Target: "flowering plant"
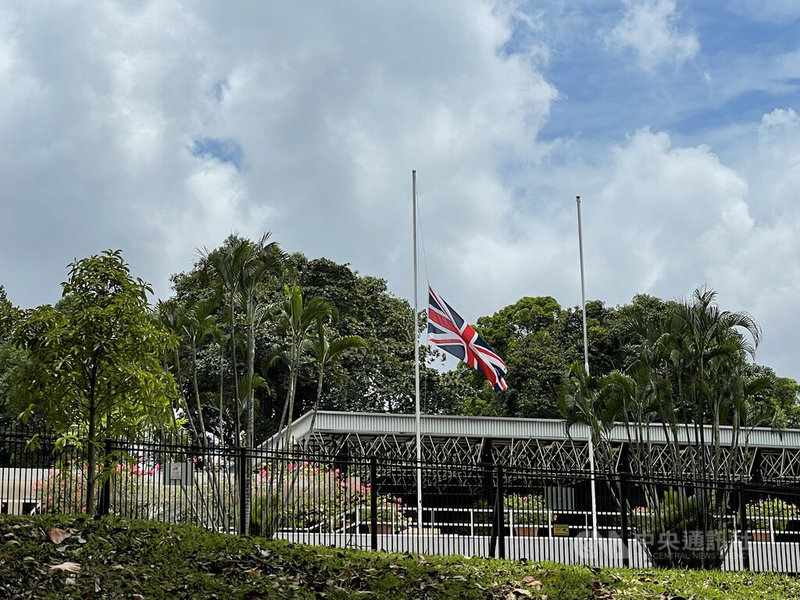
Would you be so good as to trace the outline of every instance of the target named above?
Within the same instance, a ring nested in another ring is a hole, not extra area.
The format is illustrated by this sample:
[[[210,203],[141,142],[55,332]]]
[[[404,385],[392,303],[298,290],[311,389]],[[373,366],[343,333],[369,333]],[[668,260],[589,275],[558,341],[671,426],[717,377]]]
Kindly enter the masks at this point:
[[[756,528],[767,529],[770,525],[770,519],[772,522],[772,528],[777,531],[781,531],[785,529],[789,521],[798,517],[799,512],[797,506],[779,498],[769,498],[751,502],[746,505],[746,513],[750,526]]]
[[[409,523],[409,518],[405,515],[407,506],[403,501],[402,497],[396,497],[391,494],[387,494],[378,496],[378,500],[376,516],[377,523],[392,524],[394,530],[400,530],[406,528]],[[361,508],[361,520],[369,523],[372,519],[372,511],[370,505],[368,496],[365,500],[366,506]]]
[[[547,509],[543,496],[540,494],[512,494],[504,497],[504,506],[506,514],[505,520],[508,520],[508,513],[513,514],[513,524],[526,526],[547,524],[556,520],[557,516]]]
[[[355,511],[369,491],[369,485],[362,485],[357,477],[350,477],[341,473],[339,469],[331,469],[307,462],[297,463],[292,462],[271,468],[265,463],[256,475],[253,487],[254,498],[251,511],[251,524],[268,531],[274,525],[285,528],[313,529],[319,531],[334,531],[353,523]]]

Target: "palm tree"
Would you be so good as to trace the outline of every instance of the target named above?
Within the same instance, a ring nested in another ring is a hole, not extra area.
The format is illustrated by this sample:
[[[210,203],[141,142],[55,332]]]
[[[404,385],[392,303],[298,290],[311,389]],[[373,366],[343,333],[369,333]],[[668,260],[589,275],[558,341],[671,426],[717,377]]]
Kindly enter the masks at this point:
[[[329,300],[317,297],[304,300],[301,289],[297,284],[284,286],[284,296],[278,317],[279,329],[285,336],[285,343],[283,347],[276,350],[269,364],[281,360],[287,364],[289,371],[289,384],[278,431],[282,429],[286,422],[286,428],[283,440],[283,448],[288,451],[291,438],[291,423],[293,416],[297,379],[303,354],[313,346],[316,326],[319,320],[333,320],[339,315],[335,307]]]
[[[239,397],[238,366],[236,347],[236,300],[241,272],[252,253],[251,244],[249,240],[232,237],[226,245],[212,252],[204,250],[200,252],[210,270],[222,305],[226,307],[226,315],[229,327],[229,338],[231,350],[231,366],[233,377],[234,395],[235,399]],[[237,416],[237,431],[240,427],[238,411],[234,411]],[[222,394],[222,385],[219,393]]]
[[[349,336],[339,337],[332,340],[324,322],[324,316],[319,314],[316,321],[316,336],[310,347],[311,351],[315,357],[318,368],[317,392],[315,401],[312,411],[309,433],[304,442],[303,453],[307,450],[308,441],[314,430],[316,417],[321,403],[323,387],[323,381],[325,368],[338,361],[346,351],[356,348],[366,346],[366,341],[358,336]]]
[[[674,366],[680,365],[680,370],[674,369],[672,375],[679,393],[679,400],[691,411],[696,440],[700,443],[700,473],[719,472],[721,454],[720,429],[723,404],[731,400],[729,392],[733,389],[726,385],[744,367],[746,355],[753,356],[760,339],[760,328],[748,313],[721,311],[716,303],[716,291],[697,289],[691,301],[682,303],[677,309],[672,320],[670,336],[672,342],[670,355]],[[705,424],[711,424],[712,446],[712,465],[706,465]],[[752,340],[752,344],[745,338],[747,333]]]
[[[254,446],[254,392],[255,330],[267,313],[267,308],[259,302],[264,283],[271,277],[279,277],[283,271],[285,256],[276,242],[268,242],[271,233],[265,233],[258,242],[236,238],[224,247],[214,252],[204,254],[215,274],[220,295],[227,308],[229,326],[235,399],[243,398],[246,424],[245,437],[240,441],[246,446]],[[245,357],[245,394],[240,394],[236,348],[236,311],[237,305],[244,311],[246,336]],[[237,409],[237,429],[239,416]]]
[[[216,298],[211,297],[207,299],[190,303],[186,311],[183,327],[184,338],[188,344],[191,356],[191,380],[197,414],[201,445],[206,446],[208,441],[198,381],[197,356],[198,349],[204,340],[210,336],[216,337],[219,332],[216,322],[216,318],[213,313],[219,305]]]
[[[259,293],[265,281],[271,277],[278,277],[283,272],[286,256],[280,249],[276,242],[267,243],[270,234],[266,233],[258,242],[250,244],[250,250],[239,271],[237,286],[240,302],[244,310],[247,335],[246,356],[246,394],[245,398],[246,426],[246,446],[250,447],[254,446],[254,395],[255,329],[268,314],[267,306],[258,302]]]
[[[177,430],[176,413],[179,411],[187,415],[188,421],[196,440],[198,433],[190,416],[188,404],[183,393],[183,372],[181,360],[181,349],[183,342],[183,329],[186,319],[186,311],[184,306],[174,299],[159,301],[153,318],[160,322],[173,336],[176,343],[171,347],[171,355],[165,353],[164,360],[165,369],[171,363],[175,370],[175,378],[180,394],[176,397],[177,405],[173,405],[172,410],[173,424]]]

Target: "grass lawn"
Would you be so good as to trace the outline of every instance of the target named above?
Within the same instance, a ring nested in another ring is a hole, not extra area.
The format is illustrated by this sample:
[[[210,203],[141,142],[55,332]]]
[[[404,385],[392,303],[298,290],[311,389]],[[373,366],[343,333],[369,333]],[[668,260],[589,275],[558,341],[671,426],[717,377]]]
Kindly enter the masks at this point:
[[[532,598],[538,600],[641,599],[664,600],[677,596],[689,599],[800,599],[800,579],[782,575],[719,572],[601,569],[509,561],[379,553],[293,545],[289,543],[211,533],[194,527],[126,520],[113,517],[52,516],[20,517],[1,515],[0,522],[0,599],[58,599],[115,598],[131,600],[170,599],[174,598],[255,600],[263,598],[443,598],[461,600],[499,598]]]

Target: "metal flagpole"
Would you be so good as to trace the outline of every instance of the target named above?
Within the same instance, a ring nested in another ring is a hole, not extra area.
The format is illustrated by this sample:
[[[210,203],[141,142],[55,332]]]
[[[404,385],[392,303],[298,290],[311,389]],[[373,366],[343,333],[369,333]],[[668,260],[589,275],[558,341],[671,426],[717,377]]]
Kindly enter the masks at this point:
[[[413,271],[414,283],[413,287],[414,301],[414,329],[413,336],[414,340],[415,380],[415,415],[417,471],[416,475],[417,483],[417,526],[418,534],[422,535],[422,500],[421,437],[420,389],[419,348],[418,283],[417,248],[417,211],[416,188],[416,170],[412,170],[413,230]]]
[[[581,285],[584,352],[584,365],[587,378],[589,374],[587,321],[586,314],[585,289],[584,268],[582,238],[581,213],[581,205],[580,196],[576,196],[578,227],[579,250]],[[595,472],[594,447],[591,427],[588,433],[588,444],[589,460],[591,483],[591,502],[593,539],[598,539],[596,487]]]

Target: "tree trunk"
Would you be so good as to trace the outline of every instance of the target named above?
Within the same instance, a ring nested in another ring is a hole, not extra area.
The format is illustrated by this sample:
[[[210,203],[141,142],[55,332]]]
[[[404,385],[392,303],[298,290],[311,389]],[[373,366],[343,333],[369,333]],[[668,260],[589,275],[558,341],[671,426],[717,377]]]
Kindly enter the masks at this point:
[[[93,403],[89,411],[89,422],[87,456],[86,477],[86,499],[85,512],[89,515],[94,515],[95,509],[95,489],[96,481],[95,468],[96,462],[95,447],[96,425],[96,409]]]
[[[220,344],[219,375],[219,392],[218,439],[220,445],[224,445],[224,344]]]
[[[199,388],[197,378],[197,355],[195,342],[192,342],[192,383],[198,415],[198,419],[200,428],[201,439],[200,441],[204,448],[207,446],[207,441],[206,430],[202,411]]]
[[[248,306],[247,359],[247,384],[248,386],[245,405],[246,417],[247,419],[245,445],[249,448],[254,448],[254,391],[253,387],[255,343],[253,314],[250,306]],[[245,495],[244,504],[245,515],[249,515],[251,511],[252,497],[252,468],[245,467],[245,479],[243,489]],[[248,517],[245,521],[245,535],[250,535],[250,520]]]
[[[314,431],[314,428],[318,410],[321,403],[323,384],[323,376],[324,372],[321,364],[320,366],[318,378],[317,393],[315,403],[312,412],[311,420],[308,434],[303,444],[303,454],[306,454],[309,440]]]

